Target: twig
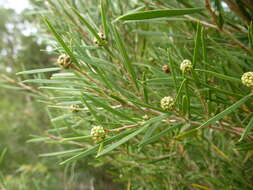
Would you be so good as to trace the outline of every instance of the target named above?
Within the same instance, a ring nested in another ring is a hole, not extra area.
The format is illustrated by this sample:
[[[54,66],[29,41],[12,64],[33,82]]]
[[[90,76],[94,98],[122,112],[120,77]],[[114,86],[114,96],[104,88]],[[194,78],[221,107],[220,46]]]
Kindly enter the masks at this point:
[[[139,126],[140,126],[144,125],[144,121],[143,123],[139,123],[130,125],[123,126],[123,127],[112,129],[108,129],[105,131],[110,132],[116,132],[127,129],[132,128]]]
[[[61,136],[56,136],[49,134],[48,133],[48,137],[51,139],[52,139],[64,142],[64,141],[61,140],[65,139]],[[70,144],[77,145],[81,147],[86,147],[86,145],[84,145],[84,144],[73,141],[67,141],[69,145]]]
[[[19,82],[11,78],[4,74],[0,74],[0,77],[9,82],[16,85],[21,87],[22,88],[35,94],[37,94],[44,97],[48,99],[51,97],[49,96],[48,95],[41,92],[21,82]]]

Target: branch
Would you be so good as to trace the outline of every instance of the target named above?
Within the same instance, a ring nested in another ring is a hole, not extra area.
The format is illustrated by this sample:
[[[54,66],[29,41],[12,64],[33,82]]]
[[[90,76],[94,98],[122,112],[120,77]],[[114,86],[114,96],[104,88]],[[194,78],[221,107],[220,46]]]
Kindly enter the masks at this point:
[[[4,74],[0,74],[0,77],[5,80],[22,88],[35,94],[37,94],[48,99],[51,97],[49,96],[48,95],[41,92],[21,82],[19,82],[11,78]]]

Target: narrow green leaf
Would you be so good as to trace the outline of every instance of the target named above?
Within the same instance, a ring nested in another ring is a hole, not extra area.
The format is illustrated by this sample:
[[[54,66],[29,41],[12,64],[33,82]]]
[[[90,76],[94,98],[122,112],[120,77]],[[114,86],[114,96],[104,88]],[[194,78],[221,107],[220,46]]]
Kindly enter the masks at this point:
[[[119,116],[120,117],[128,120],[131,121],[135,122],[136,121],[132,118],[127,116],[126,114],[116,110],[105,104],[95,98],[93,98],[93,97],[86,94],[82,94],[97,105],[102,107],[112,113]]]
[[[246,137],[250,130],[253,126],[253,117],[252,117],[248,124],[245,128],[242,135],[241,134],[241,138],[238,140],[241,141]]]
[[[182,91],[184,85],[187,80],[188,79],[184,79],[180,85],[179,89],[177,93],[177,95],[175,99],[175,103],[176,103],[181,95]]]
[[[144,100],[147,105],[149,101],[149,97],[148,90],[146,82],[146,73],[144,73],[143,76],[143,90]]]
[[[244,97],[244,96],[240,94],[236,94],[231,92],[224,89],[224,90],[220,88],[217,88],[211,85],[205,84],[207,83],[203,83],[201,82],[200,84],[214,91],[216,91],[220,93],[229,95],[235,97],[240,98]]]
[[[60,156],[64,155],[78,152],[84,150],[83,148],[77,148],[79,149],[75,149],[64,151],[55,152],[49,153],[40,154],[39,156],[42,157],[47,157],[56,156]]]
[[[172,77],[165,77],[163,78],[154,78],[146,80],[146,83],[150,84],[154,83],[157,84],[155,83],[161,84],[159,83],[163,84],[161,83],[166,84],[167,84],[173,81],[175,79]],[[179,77],[175,77],[178,78],[179,80]]]
[[[71,57],[72,61],[76,62],[77,64],[77,59],[75,57],[73,53],[61,37],[56,31],[52,25],[48,20],[46,17],[44,20],[53,34],[64,49],[69,56]]]
[[[148,140],[152,135],[154,132],[160,125],[159,124],[161,123],[156,123],[152,126],[151,124],[150,126],[146,131],[142,140],[139,144],[141,144]],[[141,150],[141,147],[140,148]]]
[[[121,16],[116,19],[116,21],[119,20],[124,20],[122,21],[129,20],[139,20],[150,19],[168,17],[172,17],[186,15],[195,13],[199,13],[201,11],[205,9],[201,8],[189,8],[187,9],[167,9],[155,10],[143,11],[132,13],[126,14]]]
[[[172,59],[172,55],[170,54],[168,54],[169,58],[169,65],[172,75],[174,83],[174,86],[177,90],[178,92],[178,86],[177,83],[178,85],[177,79],[177,75],[175,70],[176,66],[175,68],[173,64],[174,60]]]
[[[23,88],[19,87],[17,87],[9,85],[1,84],[0,82],[0,87],[7,89],[16,90],[25,90]]]
[[[25,141],[28,143],[41,142],[43,142],[49,140],[51,139],[48,137],[39,137],[35,136],[35,138]]]
[[[181,126],[182,124],[183,123],[178,123],[172,126],[168,126],[168,128],[162,131],[156,135],[153,136],[145,141],[141,142],[138,146],[139,146],[141,147],[156,141],[160,139],[161,137],[165,135],[169,132],[176,128]]]
[[[207,61],[207,56],[206,43],[205,34],[206,36],[205,32],[205,28],[203,27],[202,26],[201,33],[201,39],[202,53],[204,63],[208,62]],[[206,73],[204,76],[205,81],[207,80]],[[207,67],[205,63],[204,66],[204,67],[206,71],[206,67]]]
[[[199,22],[197,25],[197,30],[195,38],[195,44],[193,57],[193,61],[192,65],[193,63],[193,68],[195,68],[197,60],[197,58],[199,54],[201,46],[201,28],[202,28]]]
[[[150,127],[147,129],[143,138],[141,142],[139,143],[141,144],[149,139],[155,130],[160,126],[160,122],[164,119],[168,117],[168,115],[166,114],[162,114],[164,115],[161,115],[157,117],[150,119],[146,122],[146,124],[150,124]],[[141,150],[141,148],[143,147],[139,146],[139,150]],[[155,127],[151,127],[153,124],[154,126]]]
[[[253,150],[253,142],[248,142],[246,143],[240,143],[236,146],[237,148],[237,150],[242,151],[246,151]]]
[[[130,99],[128,100],[136,105],[141,106],[143,107],[152,109],[160,112],[167,113],[167,111],[165,111],[160,108],[152,106],[153,105],[146,104],[142,102],[138,101],[138,102],[134,100]]]
[[[128,132],[131,132],[131,130],[127,130],[122,132],[121,133],[103,141],[99,144],[96,145],[76,155],[60,163],[60,165],[66,164],[67,163],[72,162],[81,158],[83,158],[90,155],[94,153],[96,153],[96,152],[102,142],[103,144],[107,144],[119,138],[121,138],[121,137],[126,135],[130,133]]]
[[[197,128],[198,129],[211,125],[212,123],[223,118],[224,116],[229,114],[239,107],[249,99],[253,94],[250,94],[246,96],[229,107],[227,108],[223,111],[216,115],[212,118],[207,121]]]
[[[223,25],[224,25],[224,21],[223,14],[224,12],[222,4],[220,0],[215,0],[214,3],[215,12],[217,12],[217,17],[216,15],[217,19],[216,17],[218,27],[222,29]]]
[[[112,28],[115,39],[116,44],[119,50],[122,57],[124,66],[127,71],[128,71],[131,76],[134,83],[137,89],[138,89],[137,77],[135,71],[134,73],[134,69],[129,57],[127,53],[127,51],[121,38],[115,26],[113,27]]]
[[[100,0],[100,4],[101,8],[100,6],[101,11],[101,15],[102,23],[104,31],[106,38],[108,38],[109,34],[109,29],[108,27],[109,23],[107,23],[107,18],[106,14],[108,10],[107,9],[107,1],[105,0]]]
[[[174,155],[175,155],[175,153],[171,153],[173,154],[170,154],[164,157],[151,161],[148,162],[148,164],[154,164],[154,163],[162,161],[170,158]]]
[[[224,116],[229,114],[239,107],[249,99],[253,94],[249,94],[243,98],[221,112],[205,122],[203,124],[196,128],[188,131],[179,135],[174,138],[178,139],[182,139],[180,138],[187,136],[196,132],[200,129],[210,125],[219,120],[223,118]]]
[[[41,83],[56,84],[62,84],[62,81],[58,80],[54,80],[44,79],[30,79],[22,81],[24,83]]]
[[[188,115],[189,114],[188,109],[189,111],[189,104],[190,106],[189,101],[189,100],[188,96],[184,95],[182,99],[182,111],[184,115]]]
[[[218,78],[231,81],[234,82],[242,83],[241,82],[241,80],[240,79],[225,75],[211,71],[207,70],[199,69],[195,69],[195,71],[200,72],[202,72],[210,74]]]
[[[49,68],[41,69],[29,70],[16,73],[16,75],[20,75],[31,74],[43,73],[48,72],[58,71],[62,69],[60,67],[56,67],[54,68]]]
[[[53,76],[50,78],[65,78],[73,77],[77,76],[73,73],[67,72],[61,73],[63,72],[59,73],[55,73],[51,75]]]
[[[1,165],[1,164],[3,161],[8,149],[5,147],[1,153],[0,158],[0,167]]]
[[[80,20],[88,29],[98,41],[102,43],[102,41],[98,34],[98,33],[91,24],[90,25],[88,21],[86,21],[86,20],[76,9],[72,8],[73,12],[77,15]]]
[[[81,152],[78,154],[66,160],[65,160],[59,164],[61,165],[65,164],[69,162],[72,162],[79,159],[90,155],[94,153],[95,153],[99,146],[99,145],[100,144],[96,145],[82,152]]]
[[[54,122],[66,119],[72,117],[72,114],[64,114],[62,115],[61,115],[57,117],[51,119],[51,122]]]
[[[86,99],[82,97],[82,99],[84,103],[89,110],[90,112],[96,120],[98,122],[99,122],[101,125],[102,121],[100,118],[98,112],[97,114],[97,110],[94,110],[92,106],[88,105],[90,104],[85,100]]]
[[[84,136],[72,137],[64,138],[60,141],[77,141],[81,140],[88,139],[92,138],[94,136],[88,135]]]
[[[113,144],[109,146],[105,149],[99,154],[96,156],[97,158],[102,156],[108,153],[118,147],[131,139],[143,131],[148,127],[149,127],[149,124],[147,124],[145,125],[139,129],[132,133],[126,136],[120,140],[115,143],[113,143]]]

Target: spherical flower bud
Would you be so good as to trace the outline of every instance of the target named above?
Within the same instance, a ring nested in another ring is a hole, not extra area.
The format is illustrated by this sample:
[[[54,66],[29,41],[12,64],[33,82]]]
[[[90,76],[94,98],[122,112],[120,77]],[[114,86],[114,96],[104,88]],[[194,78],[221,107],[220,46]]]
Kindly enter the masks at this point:
[[[163,72],[168,73],[170,72],[170,69],[168,65],[163,65],[162,68]]]
[[[106,133],[103,127],[101,126],[94,126],[91,130],[91,131],[90,135],[94,137],[93,138],[94,142],[100,142],[105,139],[106,135]]]
[[[253,72],[247,72],[243,74],[241,78],[242,83],[246,86],[251,87],[253,87]]]
[[[161,108],[164,110],[168,111],[173,109],[174,107],[174,105],[175,103],[173,98],[169,96],[162,98],[160,104],[161,102]]]
[[[58,64],[65,68],[66,69],[68,69],[70,67],[71,63],[72,62],[70,57],[68,55],[64,54],[63,54],[59,56],[57,60],[57,64]]]
[[[183,72],[187,72],[191,71],[193,67],[191,61],[186,59],[184,60],[183,61],[180,66],[180,70]]]

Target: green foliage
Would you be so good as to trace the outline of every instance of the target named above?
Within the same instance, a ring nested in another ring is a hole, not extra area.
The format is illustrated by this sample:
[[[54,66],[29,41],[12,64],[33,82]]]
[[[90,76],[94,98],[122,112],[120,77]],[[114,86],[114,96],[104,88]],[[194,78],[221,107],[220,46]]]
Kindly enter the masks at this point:
[[[190,14],[197,13],[203,10],[202,8],[191,8],[187,9],[172,9],[164,10],[166,9],[159,10],[141,11],[136,12],[124,15],[117,18],[117,20],[124,20],[122,21],[131,20],[140,20],[151,19],[167,17],[172,17],[186,15]]]
[[[47,98],[43,97],[38,99],[48,106],[49,114],[53,127],[46,130],[44,137],[35,137],[29,142],[41,142],[58,145],[60,150],[53,152],[44,152],[41,156],[57,156],[61,165],[69,164],[71,165],[89,163],[95,167],[108,166],[107,171],[117,181],[132,189],[253,189],[252,138],[252,89],[242,85],[240,78],[244,72],[252,71],[252,51],[249,46],[252,39],[252,23],[249,27],[238,19],[237,12],[232,12],[218,1],[208,4],[198,0],[189,2],[180,0],[154,2],[150,0],[134,1],[123,1],[95,0],[83,3],[83,1],[58,1],[49,1],[49,7],[43,10],[46,23],[52,35],[48,40],[57,41],[55,48],[59,55],[64,53],[69,55],[72,61],[70,67],[57,72],[54,68],[19,72],[19,74],[41,73],[39,78],[33,78],[23,81],[37,84]],[[94,143],[90,137],[90,130],[97,125],[103,126],[107,134],[105,141]],[[160,106],[160,99],[168,96],[175,97],[175,107],[172,111],[163,110]],[[184,59],[192,60],[193,67],[191,71],[182,73],[179,66]],[[105,34],[106,43],[97,44],[92,41],[95,37],[100,43],[102,39],[98,32]],[[47,71],[54,72],[50,78],[42,74]],[[220,15],[216,14],[210,6],[214,6]]]
[[[0,190],[17,190],[44,189],[60,190],[65,188],[69,189],[88,188],[92,186],[92,180],[95,175],[98,179],[98,187],[109,185],[111,180],[107,178],[105,182],[103,181],[105,177],[102,172],[96,169],[90,170],[88,165],[77,166],[82,172],[81,174],[77,169],[74,176],[71,172],[76,166],[69,167],[67,164],[63,167],[59,167],[56,163],[58,158],[44,159],[38,156],[43,152],[50,151],[59,151],[60,147],[35,143],[29,143],[27,142],[32,136],[47,135],[43,132],[49,127],[49,121],[46,110],[35,100],[38,96],[35,86],[29,87],[20,82],[20,81],[32,76],[31,74],[36,75],[35,77],[46,76],[50,76],[50,72],[58,71],[62,68],[52,66],[52,56],[44,50],[48,47],[41,38],[39,29],[34,33],[28,34],[23,32],[35,29],[34,28],[35,21],[33,15],[18,15],[13,11],[8,9],[0,8],[1,19],[0,24],[0,34],[1,38],[0,53],[0,114],[0,137],[1,141],[0,146]],[[26,72],[22,72],[17,77],[15,73],[24,69],[33,69]],[[39,67],[46,67],[42,69],[34,69]],[[25,13],[31,13],[26,10]],[[85,180],[78,178],[85,178]]]

